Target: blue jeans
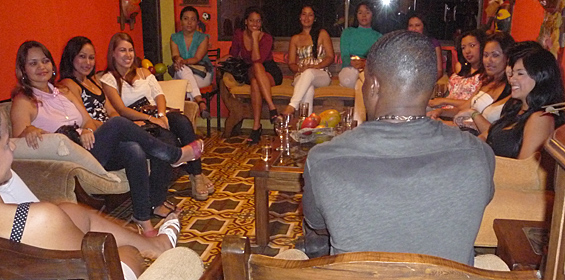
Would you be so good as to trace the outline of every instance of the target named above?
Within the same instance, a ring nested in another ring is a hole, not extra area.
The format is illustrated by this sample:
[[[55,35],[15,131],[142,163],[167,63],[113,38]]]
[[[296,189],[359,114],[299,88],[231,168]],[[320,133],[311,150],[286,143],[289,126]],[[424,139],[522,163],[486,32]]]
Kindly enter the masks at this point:
[[[170,164],[178,161],[183,151],[175,145],[161,141],[151,135],[131,121],[122,117],[113,117],[95,131],[95,146],[90,151],[97,160],[108,170],[117,170],[125,167],[132,199],[134,218],[144,221],[150,218],[152,208],[163,203],[166,198],[166,192],[172,177],[172,170]],[[146,158],[151,158],[151,175],[148,174]],[[154,166],[153,162],[159,162]]]

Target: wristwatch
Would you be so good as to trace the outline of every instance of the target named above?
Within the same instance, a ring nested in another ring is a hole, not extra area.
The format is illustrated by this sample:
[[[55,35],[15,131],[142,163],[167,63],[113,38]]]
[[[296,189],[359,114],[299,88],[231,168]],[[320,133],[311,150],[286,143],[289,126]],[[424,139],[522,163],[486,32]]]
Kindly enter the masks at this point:
[[[165,114],[164,113],[160,112],[155,115],[159,118],[161,118],[165,116]]]

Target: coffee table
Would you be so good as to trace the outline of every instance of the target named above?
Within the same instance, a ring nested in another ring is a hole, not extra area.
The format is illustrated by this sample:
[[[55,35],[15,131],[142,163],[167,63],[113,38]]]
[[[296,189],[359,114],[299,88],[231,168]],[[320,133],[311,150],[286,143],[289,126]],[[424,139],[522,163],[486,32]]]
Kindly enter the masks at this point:
[[[255,231],[257,244],[261,247],[265,247],[269,242],[270,237],[269,224],[269,191],[301,192],[304,183],[302,177],[304,169],[303,167],[309,150],[315,144],[299,144],[295,142],[291,143],[290,153],[275,151],[280,145],[278,137],[273,141],[273,156],[269,161],[258,160],[250,171],[250,176],[254,177],[255,191]]]

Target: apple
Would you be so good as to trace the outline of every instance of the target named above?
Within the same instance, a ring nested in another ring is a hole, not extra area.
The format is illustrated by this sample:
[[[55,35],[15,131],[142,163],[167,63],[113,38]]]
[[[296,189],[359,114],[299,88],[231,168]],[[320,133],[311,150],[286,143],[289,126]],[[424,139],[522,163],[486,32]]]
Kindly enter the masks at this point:
[[[313,113],[308,117],[312,117],[316,119],[318,123],[318,125],[321,121],[321,117],[315,113]]]
[[[161,63],[157,63],[154,67],[157,74],[162,74],[166,72],[167,70],[167,66],[165,64]]]
[[[319,124],[316,118],[311,117],[307,117],[302,123],[301,128],[315,128]]]
[[[149,66],[148,69],[152,74],[156,74],[156,71],[154,67],[153,66]]]

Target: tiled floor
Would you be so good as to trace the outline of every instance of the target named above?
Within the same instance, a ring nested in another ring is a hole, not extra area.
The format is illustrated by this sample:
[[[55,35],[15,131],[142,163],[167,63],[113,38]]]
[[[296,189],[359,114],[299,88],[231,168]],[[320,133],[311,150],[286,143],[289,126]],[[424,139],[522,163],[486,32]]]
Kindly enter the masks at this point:
[[[187,176],[181,176],[171,188],[169,200],[183,208],[181,221],[182,229],[177,246],[187,246],[199,253],[206,264],[210,263],[216,255],[220,253],[222,240],[225,234],[232,234],[250,237],[253,243],[255,234],[254,219],[254,203],[253,178],[248,176],[249,171],[255,161],[259,159],[259,149],[257,145],[250,147],[245,142],[245,137],[235,137],[228,139],[222,139],[217,133],[210,138],[205,139],[205,152],[203,156],[203,172],[215,183],[216,191],[207,201],[197,201],[190,198],[191,192],[190,183]],[[275,255],[280,249],[294,247],[293,241],[302,234],[301,224],[302,218],[302,211],[300,207],[301,194],[295,194],[271,192],[270,197],[271,241],[265,254]],[[131,208],[126,204],[113,213],[121,218],[128,218],[131,214]],[[154,220],[155,225],[160,220]]]

